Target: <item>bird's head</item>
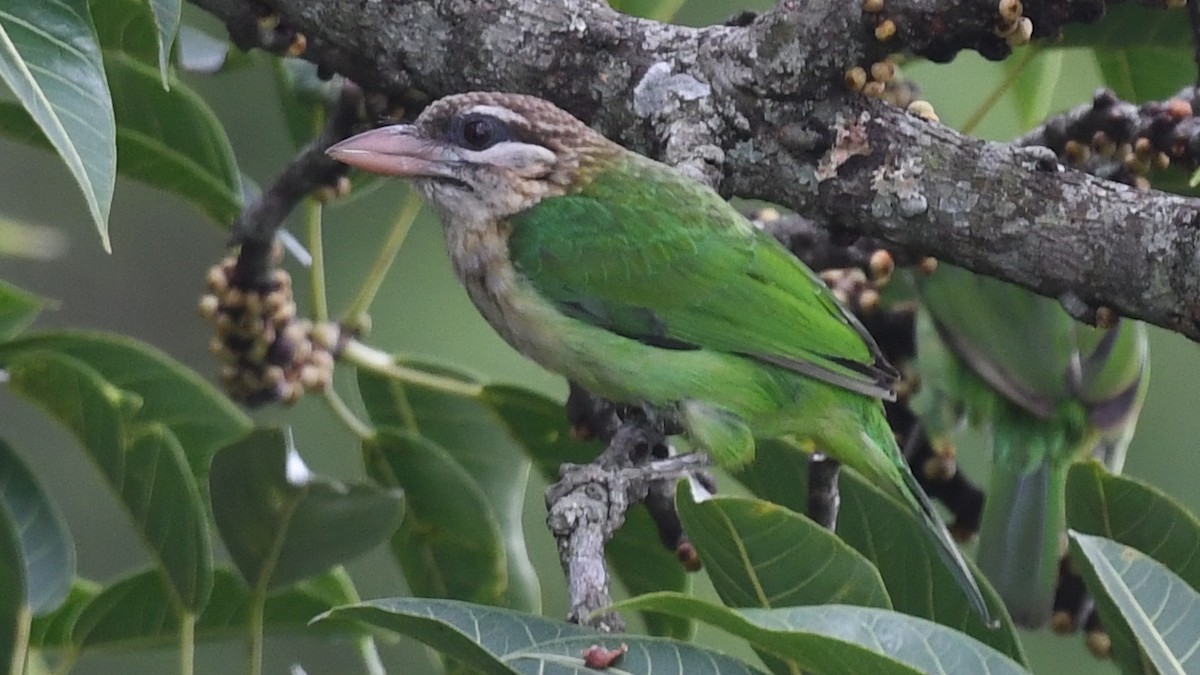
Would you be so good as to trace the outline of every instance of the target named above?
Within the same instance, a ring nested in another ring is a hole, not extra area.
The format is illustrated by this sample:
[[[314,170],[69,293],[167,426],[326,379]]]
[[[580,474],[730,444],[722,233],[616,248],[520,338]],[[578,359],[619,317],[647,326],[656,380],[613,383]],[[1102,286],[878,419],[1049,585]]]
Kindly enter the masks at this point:
[[[327,150],[333,158],[366,171],[409,178],[447,222],[503,218],[538,204],[543,199],[568,193],[601,158],[620,152],[620,148],[565,111],[544,100],[526,95],[476,92],[445,97],[428,106],[413,124],[381,127],[344,140]]]

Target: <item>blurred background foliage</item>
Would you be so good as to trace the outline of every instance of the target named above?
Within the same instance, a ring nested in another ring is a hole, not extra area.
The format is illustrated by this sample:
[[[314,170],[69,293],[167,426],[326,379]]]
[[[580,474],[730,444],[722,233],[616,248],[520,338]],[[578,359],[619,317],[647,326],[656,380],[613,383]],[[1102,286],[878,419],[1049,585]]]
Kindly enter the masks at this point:
[[[0,214],[9,221],[42,225],[35,248],[43,257],[0,257],[0,276],[56,303],[38,321],[38,327],[82,327],[116,332],[149,341],[212,380],[217,368],[206,349],[210,332],[194,311],[206,269],[224,254],[226,235],[188,203],[126,179],[119,179],[111,217],[112,255],[103,253],[76,185],[56,155],[0,139]],[[566,383],[518,356],[480,318],[452,277],[436,220],[423,210],[373,309],[372,343],[390,351],[425,356],[476,371],[489,380],[516,383],[561,398]],[[1121,87],[1110,59],[1089,49],[1041,50],[1023,47],[1008,62],[992,63],[965,51],[952,64],[903,63],[902,76],[916,81],[944,123],[957,129],[976,119],[974,134],[1003,142],[1025,131],[1030,113],[1019,92],[1035,85],[1052,88],[1043,112],[1058,112],[1087,101],[1104,80]],[[63,429],[0,387],[0,432],[14,444],[64,511],[77,544],[80,575],[108,581],[146,563],[145,554],[112,495]],[[1182,338],[1154,328],[1151,332],[1153,375],[1146,404],[1125,471],[1158,487],[1200,513],[1195,460],[1200,449],[1200,347]],[[245,174],[266,185],[287,160],[293,148],[273,91],[273,77],[267,58],[254,58],[249,66],[214,76],[182,75],[218,112]],[[392,182],[362,197],[325,208],[329,301],[335,311],[349,302],[360,282],[365,260],[371,259],[406,194],[406,187]],[[363,472],[357,443],[319,401],[309,398],[293,408],[268,407],[253,414],[259,422],[290,425],[310,467],[319,474],[351,478]],[[541,478],[530,481],[525,510],[526,540],[541,577],[545,616],[564,616],[567,606],[553,541],[545,529]],[[1116,672],[1114,667],[1090,657],[1078,636],[1060,638],[1044,632],[1024,636],[1034,671],[1063,674]],[[266,672],[284,672],[291,663],[302,663],[309,673],[338,672],[352,653],[348,644],[322,644],[287,638],[268,640]],[[1150,98],[1167,96],[1195,76],[1189,49],[1145,49],[1131,58],[1162,75],[1121,94]],[[404,580],[382,548],[348,565],[364,598],[405,594]],[[175,654],[166,648],[159,653],[85,655],[76,673],[155,673],[174,669]],[[689,0],[681,5],[675,21],[696,26],[719,22],[738,9],[762,9],[771,3],[761,0],[735,4],[719,0]],[[435,663],[417,643],[402,641],[380,645],[393,673],[430,673]],[[228,641],[199,646],[200,673],[239,671],[244,659],[239,641]],[[739,642],[703,627],[698,642],[753,657]],[[987,461],[967,445],[960,454],[963,470],[984,484]],[[980,116],[984,103],[1013,73],[1013,63],[1028,59],[1027,71]],[[184,22],[220,37],[224,31],[207,16],[185,5]],[[289,260],[300,298],[306,298],[305,275]],[[354,396],[348,372],[337,374],[338,387]],[[655,12],[672,13],[674,3],[652,3]]]

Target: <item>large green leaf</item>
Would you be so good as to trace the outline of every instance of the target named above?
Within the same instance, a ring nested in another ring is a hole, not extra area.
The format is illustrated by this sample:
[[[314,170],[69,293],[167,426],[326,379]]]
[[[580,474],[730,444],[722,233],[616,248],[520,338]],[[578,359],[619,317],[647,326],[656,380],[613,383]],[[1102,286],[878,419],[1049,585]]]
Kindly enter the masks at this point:
[[[233,561],[251,586],[270,589],[285,587],[370,550],[393,533],[404,509],[400,492],[366,484],[348,484],[311,475],[285,432],[278,429],[258,429],[223,449],[214,457],[210,472],[210,487],[214,520]]]
[[[141,648],[171,644],[177,638],[180,627],[154,571],[149,570],[124,578],[102,589],[89,582],[79,584],[70,601],[56,613],[34,622],[32,645],[42,649],[83,648]],[[308,625],[315,616],[333,607],[356,601],[357,597],[343,570],[333,570],[287,589],[267,595],[264,611],[264,627],[271,632],[312,632]],[[198,640],[218,640],[244,634],[249,625],[254,599],[234,570],[219,568],[215,570],[213,590],[208,603],[196,621],[194,634]],[[361,630],[351,625],[326,625],[320,630],[334,634],[361,634]]]
[[[677,494],[676,505],[684,525],[721,600],[729,607],[771,608],[825,604],[850,604],[889,608],[891,604],[878,570],[860,554],[835,535],[809,519],[774,503],[751,498],[715,497],[696,503],[689,484],[684,483]],[[796,666],[759,652],[764,662],[774,673],[794,674]]]
[[[700,502],[695,502],[689,483],[680,486],[676,501],[679,514],[713,584],[723,602],[730,607],[772,608],[824,604],[845,604],[889,608],[891,604],[878,570],[865,558],[835,535],[809,519],[782,506],[759,499],[717,496]]]
[[[174,194],[191,202],[220,225],[229,226],[242,208],[242,191],[240,174],[232,147],[221,123],[206,102],[193,90],[173,76],[169,76],[170,91],[163,89],[153,68],[123,54],[105,50],[105,57],[117,120],[118,170],[121,174]]]
[[[113,106],[104,72],[100,49],[86,0],[54,0],[42,2],[7,2],[0,10],[0,79],[4,80],[50,144],[62,158],[81,188],[105,250],[110,250],[107,224],[115,181],[117,148]],[[0,122],[0,129],[8,129],[6,119]]]
[[[175,77],[158,67],[162,34],[144,0],[106,0],[95,5],[95,18],[115,114],[118,173],[187,199],[220,224],[228,226],[241,210],[242,188],[236,160],[222,124],[201,97]],[[0,103],[0,133],[19,141],[44,146],[49,142],[23,108],[11,103]],[[151,0],[157,4],[178,4],[178,0]]]
[[[51,351],[78,358],[101,375],[109,384],[140,397],[139,421],[156,422],[167,427],[184,448],[192,472],[203,488],[206,484],[209,461],[216,450],[245,434],[252,427],[249,418],[209,383],[162,352],[146,344],[126,337],[82,331],[58,331],[35,334],[0,346],[0,367],[13,358],[29,351]]]
[[[0,279],[0,341],[8,340],[26,328],[36,317],[44,305],[44,301],[37,297]]]
[[[1070,531],[1072,561],[1079,566],[1089,589],[1095,598],[1101,619],[1106,628],[1122,625],[1133,633],[1144,659],[1161,675],[1182,675],[1200,672],[1200,593],[1159,563],[1136,549],[1104,538]]]
[[[1172,498],[1156,488],[1130,477],[1110,474],[1098,461],[1076,463],[1068,471],[1066,487],[1066,520],[1068,527],[1080,533],[1101,536],[1138,549],[1163,564],[1194,588],[1200,589],[1200,520]]]
[[[196,611],[204,605],[211,587],[212,558],[204,503],[181,446],[169,428],[160,424],[138,420],[140,398],[105,381],[101,374],[79,359],[56,351],[26,351],[7,363],[12,390],[26,398],[64,425],[78,440],[128,512],[136,530],[156,560],[178,610]]]
[[[0,508],[0,673],[19,675],[23,671],[31,614],[27,599],[28,594],[21,541],[15,521],[4,510]]]
[[[1171,498],[1152,487],[1131,478],[1109,474],[1099,462],[1084,462],[1073,465],[1068,472],[1066,491],[1066,525],[1076,532],[1104,537],[1137,549],[1160,562],[1194,588],[1200,588],[1200,521]],[[1123,622],[1106,623],[1105,628],[1112,641],[1114,659],[1128,671],[1141,670],[1141,652],[1136,639],[1128,624]]]
[[[530,467],[520,445],[504,422],[490,406],[481,399],[415,385],[405,385],[395,380],[361,371],[358,378],[361,396],[371,419],[377,427],[392,427],[425,437],[445,450],[462,468],[486,498],[500,528],[507,574],[506,606],[536,612],[540,607],[540,587],[526,548],[522,523],[524,498]],[[475,378],[460,371],[430,366],[406,364],[474,384]],[[447,489],[441,496],[442,501],[457,499],[459,495]]]
[[[364,442],[364,455],[369,473],[378,483],[404,488],[407,506],[403,522],[391,540],[392,549],[413,593],[421,596],[451,598],[495,605],[506,605],[508,586],[503,535],[493,509],[479,486],[446,450],[426,438],[401,429],[383,428],[371,439]]]
[[[397,598],[370,601],[334,609],[321,617],[320,621],[357,621],[412,637],[487,675],[582,675],[599,672],[584,665],[583,653],[593,646],[612,650],[625,643],[630,650],[605,673],[686,673],[690,675],[761,675],[761,671],[733,658],[687,643],[627,634],[603,635],[572,624],[502,609],[453,601],[412,598]]]
[[[973,610],[915,517],[906,506],[870,485],[852,470],[843,468],[840,481],[841,503],[837,526],[838,535],[861,553],[879,569],[895,610],[935,621],[965,633],[1022,663],[1027,662],[1015,628],[1001,601],[985,578],[971,565],[993,615],[1001,618],[1002,626],[998,629],[989,629]],[[759,496],[797,511],[804,510],[807,479],[807,457],[780,443],[763,443],[757,448],[755,461],[737,477]]]
[[[682,615],[708,623],[747,640],[754,646],[797,665],[805,672],[834,674],[847,673],[899,674],[928,673],[969,673],[981,675],[1022,675],[1028,672],[1007,656],[959,632],[930,621],[884,609],[837,605],[772,609],[730,609],[681,594],[659,592],[621,603],[616,607],[648,609]]]
[[[48,495],[42,489],[31,472],[12,448],[0,439],[0,506],[17,526],[25,574],[28,606],[34,614],[41,615],[53,610],[62,603],[68,593],[75,570],[75,550],[64,518]]]
[[[602,450],[600,443],[575,441],[570,434],[563,403],[527,389],[504,385],[487,385],[481,396],[500,416],[531,459],[544,480],[552,484],[558,480],[559,467],[564,463],[585,464],[591,462]],[[645,509],[635,508],[627,513],[625,522],[606,546],[606,556],[611,570],[632,595],[661,590],[686,591],[690,586],[690,578],[673,552],[661,544],[655,524]],[[693,623],[687,619],[659,614],[643,614],[643,619],[650,634],[683,639],[690,637],[695,629]]]

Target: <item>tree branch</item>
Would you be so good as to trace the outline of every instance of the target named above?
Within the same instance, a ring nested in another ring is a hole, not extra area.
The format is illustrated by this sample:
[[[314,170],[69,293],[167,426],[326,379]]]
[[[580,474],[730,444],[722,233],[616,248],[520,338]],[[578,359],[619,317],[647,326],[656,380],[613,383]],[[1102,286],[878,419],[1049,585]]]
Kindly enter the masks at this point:
[[[1064,301],[1071,313],[1087,320],[1101,306],[1200,339],[1200,201],[1156,192],[1138,191],[1059,166],[1052,153],[975,140],[843,88],[847,69],[870,64],[887,52],[905,48],[940,59],[972,47],[995,59],[1006,54],[996,43],[999,15],[995,0],[887,0],[881,13],[865,13],[863,3],[840,0],[785,1],[744,25],[691,28],[664,25],[620,15],[596,0],[495,0],[474,3],[422,0],[361,3],[348,0],[269,0],[284,22],[307,37],[306,57],[413,111],[441,95],[470,90],[504,90],[537,94],[550,99],[621,144],[674,165],[728,194],[769,200],[834,227],[875,236]],[[1029,0],[1023,8],[1037,35],[1052,35],[1067,21],[1096,19],[1104,9],[1098,0]],[[252,0],[191,0],[225,21],[241,45],[251,44],[254,31],[245,26]],[[891,19],[895,33],[882,41],[876,27]]]

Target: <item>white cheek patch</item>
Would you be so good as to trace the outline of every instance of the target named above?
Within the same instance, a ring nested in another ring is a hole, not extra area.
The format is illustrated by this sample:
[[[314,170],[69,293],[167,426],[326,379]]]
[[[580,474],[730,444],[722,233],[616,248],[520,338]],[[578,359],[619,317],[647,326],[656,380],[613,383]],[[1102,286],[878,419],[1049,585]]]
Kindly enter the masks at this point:
[[[515,142],[503,142],[485,150],[469,153],[469,161],[509,170],[523,178],[541,178],[553,171],[557,163],[557,156],[553,151],[538,145]]]

